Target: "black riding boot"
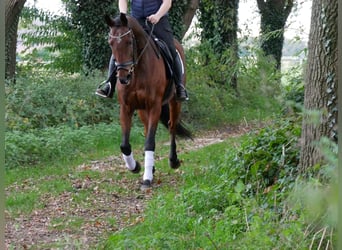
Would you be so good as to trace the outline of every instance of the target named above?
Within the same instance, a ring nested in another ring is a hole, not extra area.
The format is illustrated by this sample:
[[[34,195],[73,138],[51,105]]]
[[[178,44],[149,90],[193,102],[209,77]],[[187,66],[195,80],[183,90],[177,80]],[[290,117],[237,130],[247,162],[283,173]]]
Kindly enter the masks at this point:
[[[117,82],[116,72],[115,59],[114,61],[113,55],[110,60],[109,67],[108,79],[100,83],[95,93],[97,95],[106,98],[112,98],[115,90],[116,80]]]
[[[174,68],[173,66],[174,74],[174,80],[176,87],[176,97],[177,101],[184,101],[189,99],[184,85],[182,82],[183,71],[182,68],[182,63],[180,57],[178,53],[175,54],[177,54],[175,58],[174,59]]]

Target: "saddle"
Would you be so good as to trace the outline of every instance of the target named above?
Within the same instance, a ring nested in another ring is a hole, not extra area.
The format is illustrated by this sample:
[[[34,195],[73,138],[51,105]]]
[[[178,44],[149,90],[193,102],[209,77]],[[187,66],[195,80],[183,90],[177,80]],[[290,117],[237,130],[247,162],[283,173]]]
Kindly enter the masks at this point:
[[[154,40],[155,43],[157,48],[158,48],[160,53],[157,53],[158,57],[161,55],[164,60],[165,63],[166,75],[168,79],[172,79],[173,77],[173,70],[172,66],[174,62],[173,63],[173,58],[169,49],[166,43],[162,40],[161,40],[154,36],[153,40]]]

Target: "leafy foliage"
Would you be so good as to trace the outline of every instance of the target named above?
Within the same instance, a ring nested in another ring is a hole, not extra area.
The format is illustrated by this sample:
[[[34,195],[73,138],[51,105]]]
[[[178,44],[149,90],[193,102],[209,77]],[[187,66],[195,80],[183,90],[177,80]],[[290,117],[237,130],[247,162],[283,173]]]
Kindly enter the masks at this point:
[[[186,10],[190,2],[189,0],[176,0],[178,1],[173,1],[172,6],[169,13],[169,19],[175,38],[177,38],[180,42],[185,28],[183,24],[183,17]]]
[[[298,119],[288,119],[277,122],[273,125],[265,128],[258,131],[257,136],[253,136],[251,140],[247,141],[241,145],[240,153],[237,157],[233,159],[233,163],[242,165],[244,174],[242,180],[247,187],[247,191],[254,193],[263,192],[268,188],[275,185],[273,188],[282,188],[288,186],[288,183],[294,181],[298,175],[299,151],[299,147],[298,138],[300,138],[301,128],[301,124]]]
[[[21,16],[21,23],[20,23],[22,32],[21,37],[23,44],[26,48],[19,56],[19,69],[20,75],[29,74],[35,68],[60,70],[64,72],[74,73],[82,70],[81,44],[77,32],[74,28],[69,17],[56,15],[34,8],[24,7]]]
[[[89,151],[93,151],[98,145],[103,138],[112,145],[111,134],[114,127],[119,135],[120,131],[118,123],[112,123],[118,120],[118,108],[115,101],[103,100],[93,94],[95,87],[94,82],[100,82],[99,77],[88,77],[75,75],[71,77],[67,77],[57,74],[53,77],[38,71],[33,78],[18,78],[16,84],[6,86],[6,120],[7,126],[6,139],[6,167],[13,167],[38,164],[57,160],[67,160],[81,155]],[[105,122],[112,125],[104,125]]]
[[[224,123],[234,123],[241,120],[241,116],[248,120],[253,119],[261,119],[268,116],[272,113],[278,111],[281,98],[280,87],[276,82],[279,76],[274,73],[270,68],[272,64],[267,60],[258,60],[252,54],[241,59],[241,63],[237,64],[235,68],[230,67],[226,64],[219,64],[215,57],[206,44],[202,44],[186,51],[187,59],[187,88],[189,92],[191,101],[186,106],[182,106],[187,119],[190,121],[196,121],[196,126],[205,127],[212,127]],[[239,83],[238,90],[241,95],[236,96],[236,91],[228,84],[220,85],[216,84],[222,80],[226,81],[235,73],[239,74]],[[202,53],[204,50],[210,57],[210,62],[205,64],[206,56]],[[221,57],[229,59],[229,51]]]
[[[229,1],[219,1],[221,0],[213,1],[206,0],[200,2],[199,9],[199,24],[202,29],[201,36],[201,42],[208,41],[215,53],[219,54],[226,49],[233,46],[232,42],[237,42],[234,35],[236,39],[237,27],[237,16],[238,2],[237,0]]]
[[[67,11],[70,15],[73,27],[77,32],[78,37],[81,43],[83,62],[86,70],[103,69],[108,65],[110,54],[110,49],[107,42],[106,36],[108,32],[108,27],[104,20],[105,14],[113,15],[117,14],[117,5],[115,1],[111,0],[98,1],[80,0],[75,1],[63,0]]]
[[[215,1],[200,1],[199,8],[199,25],[201,28],[201,42],[207,46],[208,46],[209,50],[203,50],[203,56],[205,56],[204,65],[211,63],[214,59],[213,66],[216,62],[217,67],[225,67],[225,70],[216,69],[212,72],[219,73],[228,71],[229,78],[225,74],[217,83],[224,85],[228,81],[228,85],[232,85],[236,90],[237,82],[236,70],[238,62],[238,43],[237,39],[238,23],[237,19],[238,5],[238,0],[228,1],[223,1],[217,0]]]
[[[336,233],[338,226],[338,196],[338,145],[326,137],[322,137],[317,145],[324,156],[324,165],[317,165],[313,167],[299,178],[289,198],[289,204],[299,210],[303,210],[307,212],[304,217],[307,228],[306,227],[307,236],[310,240],[310,247],[318,249],[322,247],[326,249],[335,249],[338,238]]]
[[[303,67],[304,66],[300,65],[299,66],[293,67],[287,73],[283,75],[283,79],[287,82],[284,83],[284,100],[288,102],[287,108],[292,107],[293,110],[297,112],[301,110],[304,104],[304,88],[303,71]]]
[[[98,151],[106,150],[111,153],[115,141],[120,141],[121,135],[121,126],[117,123],[106,124],[104,123],[98,123],[100,124],[88,125],[76,128],[65,125],[60,125],[56,127],[52,127],[43,129],[33,129],[26,131],[10,131],[6,132],[5,141],[6,149],[5,165],[6,169],[22,167],[30,167],[40,165],[57,165],[70,164],[71,162],[80,158],[90,158],[85,155],[96,155]],[[143,144],[142,127],[134,125],[132,131],[132,143],[139,143]]]
[[[96,69],[106,69],[109,61],[110,51],[106,37],[108,28],[104,20],[105,14],[114,15],[118,14],[118,9],[117,4],[114,0],[98,1],[81,0],[75,1],[63,0],[65,7],[66,15],[55,15],[51,13],[33,8],[25,7],[21,15],[21,30],[23,31],[21,38],[27,48],[20,56],[20,67],[21,73],[29,72],[35,67],[59,70],[72,73],[84,71],[88,73]],[[170,14],[170,20],[176,37],[180,39],[184,28],[182,22],[183,16],[189,1],[175,1]]]
[[[100,144],[104,137],[113,138],[114,132],[119,134],[120,128],[113,129],[113,124],[112,126],[102,124],[95,126],[84,126],[78,129],[74,129],[67,126],[61,126],[53,128],[49,128],[36,130],[31,130],[26,132],[18,131],[8,132],[5,137],[6,149],[6,155],[5,162],[6,168],[11,168],[21,166],[39,165],[43,163],[56,161],[65,162],[75,159],[87,151],[90,152],[96,149]]]
[[[49,73],[36,72],[35,76],[31,78],[18,78],[16,84],[6,86],[6,115],[7,129],[25,131],[32,129],[40,129],[62,125],[67,125],[71,127],[79,127],[104,122],[110,122],[119,119],[113,115],[113,110],[117,109],[117,104],[97,97],[93,94],[95,89],[95,83],[100,81],[100,77],[90,77],[74,75],[75,76],[65,77],[57,73],[53,76]]]
[[[64,2],[67,15],[56,15],[33,8],[25,8],[21,16],[21,27],[30,29],[22,34],[24,45],[28,47],[29,53],[21,58],[25,63],[24,65],[28,71],[38,64],[42,67],[57,69],[71,73],[84,71],[87,72],[97,69],[104,69],[108,64],[110,53],[110,49],[107,42],[106,36],[108,28],[104,20],[105,14],[112,14],[116,13],[117,8],[112,0],[96,2],[97,1],[69,1],[65,0]],[[44,56],[37,54],[38,51],[43,51]],[[34,46],[33,50],[29,49]]]

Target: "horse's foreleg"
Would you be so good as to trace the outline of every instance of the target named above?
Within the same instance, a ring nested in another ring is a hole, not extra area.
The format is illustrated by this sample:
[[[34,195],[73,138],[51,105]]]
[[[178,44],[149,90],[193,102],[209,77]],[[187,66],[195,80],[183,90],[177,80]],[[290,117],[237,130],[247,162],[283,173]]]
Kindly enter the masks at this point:
[[[149,180],[151,183],[153,179],[154,165],[154,161],[155,141],[155,137],[157,125],[153,126],[151,126],[147,129],[147,133],[145,143],[145,147],[144,145],[145,151],[145,157],[144,168],[145,166],[143,180]]]
[[[146,136],[144,148],[145,150],[145,156],[143,182],[142,188],[149,188],[151,185],[153,179],[154,167],[154,160],[155,142],[155,138],[157,127],[159,121],[161,109],[161,105],[156,107],[152,107],[154,108],[148,111],[148,119],[145,120],[145,126]]]
[[[131,127],[132,123],[132,118],[133,112],[128,112],[125,108],[121,107],[120,112],[120,117],[122,133],[122,141],[120,146],[123,158],[125,162],[126,167],[131,171],[134,173],[139,173],[139,172],[141,168],[139,162],[135,161],[131,147],[130,143],[129,143]]]

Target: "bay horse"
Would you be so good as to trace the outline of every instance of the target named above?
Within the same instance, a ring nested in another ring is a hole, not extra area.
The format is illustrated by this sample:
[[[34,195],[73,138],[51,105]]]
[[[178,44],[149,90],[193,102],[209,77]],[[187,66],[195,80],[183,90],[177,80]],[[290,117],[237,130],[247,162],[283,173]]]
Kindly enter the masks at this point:
[[[139,116],[144,126],[145,141],[144,146],[144,174],[141,189],[146,189],[151,187],[155,168],[154,163],[155,139],[156,132],[159,120],[168,128],[170,135],[170,142],[169,163],[170,167],[176,169],[181,164],[176,151],[176,135],[191,138],[191,132],[183,126],[180,119],[181,107],[181,103],[176,101],[175,88],[172,80],[167,75],[166,65],[163,58],[159,55],[159,50],[154,41],[151,34],[148,34],[134,17],[122,13],[114,19],[107,15],[105,18],[106,22],[110,29],[108,41],[113,55],[116,61],[117,73],[117,84],[116,84],[118,100],[120,105],[120,119],[122,134],[122,139],[120,147],[126,167],[133,173],[139,173],[141,168],[140,162],[135,161],[130,143],[130,134],[133,114],[137,110]],[[176,48],[183,62],[183,82],[185,86],[185,60],[184,51],[180,43],[174,38]]]

